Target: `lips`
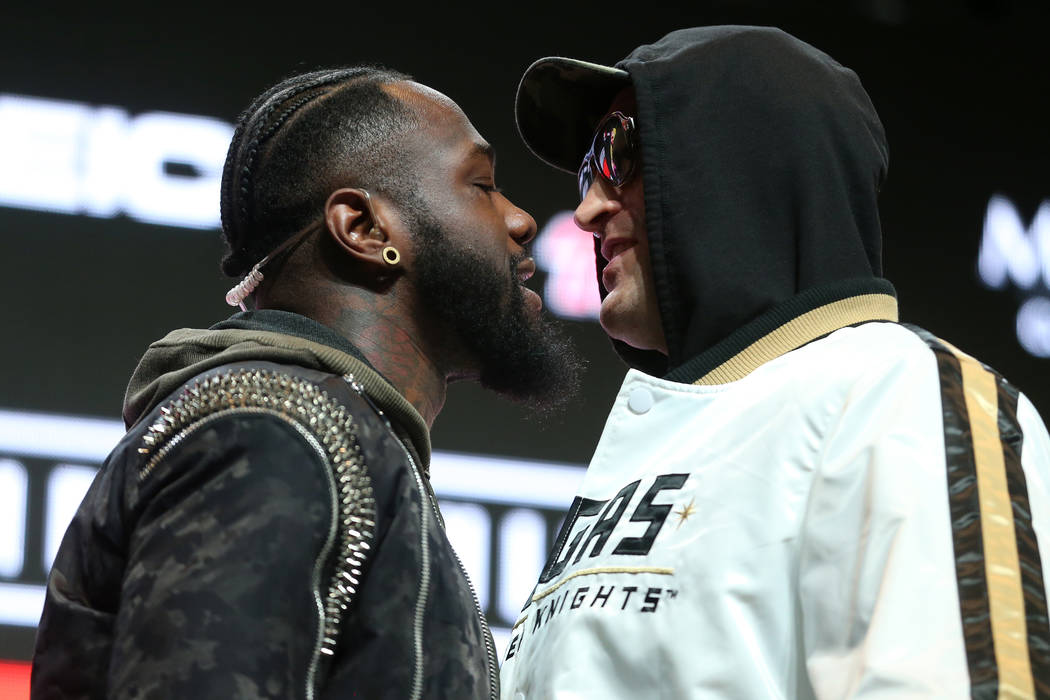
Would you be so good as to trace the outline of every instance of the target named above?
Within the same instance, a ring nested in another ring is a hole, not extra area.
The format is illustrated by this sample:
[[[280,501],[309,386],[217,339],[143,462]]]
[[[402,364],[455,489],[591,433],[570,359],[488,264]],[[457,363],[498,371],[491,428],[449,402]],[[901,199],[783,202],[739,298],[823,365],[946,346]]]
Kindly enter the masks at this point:
[[[515,269],[516,274],[522,287],[523,296],[526,305],[534,315],[538,315],[543,305],[541,297],[535,292],[523,284],[536,273],[536,266],[535,261],[531,258],[525,258]]]
[[[610,237],[603,241],[601,247],[601,253],[608,263],[616,257],[628,249],[636,245],[636,241],[632,239],[621,237]]]
[[[536,270],[536,266],[535,261],[531,258],[527,258],[520,263],[516,268],[516,274],[519,280],[519,282],[523,284],[535,274]]]

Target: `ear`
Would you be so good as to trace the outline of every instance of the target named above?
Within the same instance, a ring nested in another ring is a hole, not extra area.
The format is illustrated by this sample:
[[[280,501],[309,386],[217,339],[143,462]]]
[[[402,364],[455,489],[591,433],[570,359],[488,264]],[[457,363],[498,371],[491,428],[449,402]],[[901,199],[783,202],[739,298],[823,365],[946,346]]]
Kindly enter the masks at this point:
[[[327,233],[338,246],[354,259],[363,263],[380,267],[387,267],[383,260],[382,249],[388,245],[389,237],[377,213],[374,200],[366,190],[358,188],[343,188],[332,192],[325,205],[325,218]]]

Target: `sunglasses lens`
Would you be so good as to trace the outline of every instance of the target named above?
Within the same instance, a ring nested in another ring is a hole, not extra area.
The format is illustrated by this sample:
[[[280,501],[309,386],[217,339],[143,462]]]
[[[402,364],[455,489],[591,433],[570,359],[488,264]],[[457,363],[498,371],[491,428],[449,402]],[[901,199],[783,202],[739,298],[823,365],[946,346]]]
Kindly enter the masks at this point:
[[[618,187],[626,181],[633,170],[635,163],[635,152],[633,145],[624,125],[619,118],[611,117],[610,122],[608,148],[610,154],[609,161],[611,165],[611,179]]]
[[[636,156],[634,144],[628,130],[633,128],[633,121],[618,112],[614,112],[597,128],[591,148],[585,156],[578,172],[578,185],[582,201],[597,175],[619,188],[626,183],[634,169]]]
[[[604,178],[619,188],[625,183],[633,169],[635,156],[633,146],[626,130],[624,123],[619,116],[614,114],[609,117],[602,125],[597,135],[594,152],[598,168]]]
[[[588,191],[593,183],[595,175],[591,165],[591,158],[590,153],[588,153],[580,167],[578,174],[578,187],[581,201],[585,198]]]

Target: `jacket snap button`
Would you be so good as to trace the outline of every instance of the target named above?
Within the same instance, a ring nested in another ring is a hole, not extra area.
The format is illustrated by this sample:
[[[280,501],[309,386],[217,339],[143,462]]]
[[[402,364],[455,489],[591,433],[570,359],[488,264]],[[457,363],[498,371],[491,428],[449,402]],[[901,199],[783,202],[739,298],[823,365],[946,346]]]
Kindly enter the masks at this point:
[[[654,401],[652,393],[649,389],[642,387],[637,387],[631,391],[629,396],[628,405],[631,411],[637,414],[644,414],[650,410]]]

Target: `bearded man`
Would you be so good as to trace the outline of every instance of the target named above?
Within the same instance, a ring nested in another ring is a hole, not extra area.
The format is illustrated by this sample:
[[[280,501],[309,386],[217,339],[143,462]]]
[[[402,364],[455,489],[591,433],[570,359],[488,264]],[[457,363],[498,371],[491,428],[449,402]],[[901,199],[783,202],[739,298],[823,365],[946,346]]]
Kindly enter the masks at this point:
[[[453,100],[399,72],[370,65],[295,74],[264,91],[240,115],[224,168],[221,202],[226,274],[241,279],[226,299],[243,310],[207,329],[177,329],[148,348],[129,383],[123,415],[129,431],[105,462],[69,528],[50,576],[33,662],[32,697],[430,697],[483,698],[498,696],[498,669],[491,635],[467,576],[446,536],[429,477],[430,427],[443,406],[449,381],[471,380],[523,402],[544,405],[570,396],[580,366],[566,341],[541,316],[541,299],[523,285],[536,268],[527,250],[537,224],[495,188],[493,150]]]

